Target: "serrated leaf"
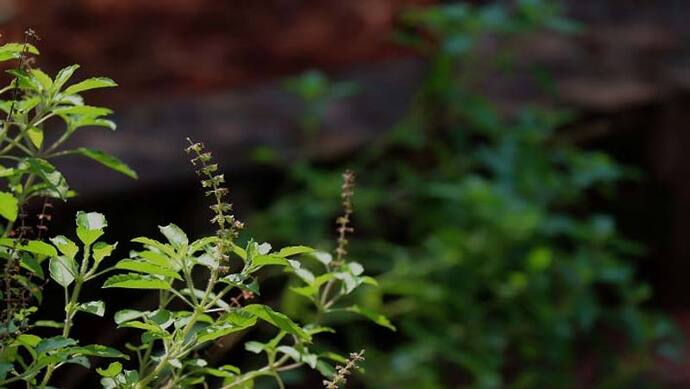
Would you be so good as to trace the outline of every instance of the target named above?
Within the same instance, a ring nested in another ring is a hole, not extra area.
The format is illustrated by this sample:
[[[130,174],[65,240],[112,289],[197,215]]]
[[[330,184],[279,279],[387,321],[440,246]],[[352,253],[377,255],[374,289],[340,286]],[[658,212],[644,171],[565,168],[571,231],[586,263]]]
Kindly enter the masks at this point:
[[[114,87],[118,85],[111,79],[104,77],[93,77],[72,85],[65,89],[64,93],[69,94],[77,94],[89,90],[100,88]]]
[[[147,262],[129,259],[125,259],[118,262],[115,266],[115,268],[124,270],[128,270],[154,275],[159,275],[165,277],[179,279],[181,280],[182,278],[177,272],[171,269],[155,265],[149,262]]]
[[[172,246],[163,243],[153,239],[145,237],[138,237],[131,240],[133,242],[139,243],[149,247],[154,248],[163,253],[164,253],[170,257],[174,257],[176,253]]]
[[[166,290],[170,288],[170,282],[155,276],[147,275],[143,275],[134,273],[111,276],[103,285],[104,288],[109,288],[113,287],[118,288],[143,289],[161,289]]]
[[[80,66],[75,64],[76,65],[71,65],[61,69],[58,73],[55,78],[54,84],[54,88],[56,92],[61,90],[65,83],[71,78],[74,73]]]
[[[92,248],[92,255],[94,260],[97,264],[101,262],[104,258],[110,256],[117,246],[117,243],[113,244],[109,244],[102,242],[96,242]]]
[[[111,169],[134,179],[138,178],[137,173],[118,158],[100,150],[91,148],[80,147],[74,151],[97,162]]]
[[[88,212],[78,211],[76,217],[77,235],[82,242],[86,245],[90,245],[103,235],[104,231],[103,230],[107,225],[107,220],[103,214],[95,212]]]
[[[77,305],[77,309],[86,312],[93,314],[97,316],[103,317],[105,310],[105,303],[102,301],[92,301]]]
[[[0,192],[0,215],[6,219],[13,222],[16,220],[18,213],[18,201],[12,194],[5,192]]]

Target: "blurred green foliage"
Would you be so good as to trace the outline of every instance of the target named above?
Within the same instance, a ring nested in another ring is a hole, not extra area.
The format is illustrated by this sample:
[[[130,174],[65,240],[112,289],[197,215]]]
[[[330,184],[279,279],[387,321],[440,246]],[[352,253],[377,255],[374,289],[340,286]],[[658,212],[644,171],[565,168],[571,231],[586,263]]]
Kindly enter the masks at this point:
[[[616,184],[628,173],[605,153],[580,149],[556,130],[573,119],[569,113],[532,107],[518,107],[512,115],[502,115],[484,91],[486,80],[505,69],[515,42],[540,29],[572,34],[581,27],[563,17],[559,5],[541,0],[526,0],[478,7],[452,4],[412,11],[402,17],[403,27],[396,39],[415,48],[428,59],[429,71],[406,116],[349,164],[360,175],[360,185],[355,201],[355,232],[351,255],[381,273],[381,289],[360,294],[360,305],[384,311],[397,324],[404,340],[382,341],[381,333],[371,334],[349,324],[348,332],[353,339],[368,335],[368,384],[372,387],[440,388],[461,386],[534,388],[538,387],[615,386],[641,382],[641,372],[650,367],[655,350],[674,351],[660,340],[672,338],[675,330],[667,321],[643,310],[640,305],[650,297],[650,287],[636,281],[632,258],[642,250],[620,236],[611,217],[596,211],[591,199],[614,197]],[[277,241],[301,240],[322,247],[334,236],[329,222],[338,210],[328,199],[335,197],[341,167],[319,167],[305,156],[289,165],[290,194],[281,198],[248,224]],[[310,73],[290,80],[290,88],[305,104],[305,142],[309,142],[322,120],[324,107],[340,86],[321,75]],[[296,299],[285,297],[285,308],[292,313],[306,312]],[[481,50],[488,44],[497,48],[492,57]],[[578,366],[591,366],[589,373],[577,374]]]

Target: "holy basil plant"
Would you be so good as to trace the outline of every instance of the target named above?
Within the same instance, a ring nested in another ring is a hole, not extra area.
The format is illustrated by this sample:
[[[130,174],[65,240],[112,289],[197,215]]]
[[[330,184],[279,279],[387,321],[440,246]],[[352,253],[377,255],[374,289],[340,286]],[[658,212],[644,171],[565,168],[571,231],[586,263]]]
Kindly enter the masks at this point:
[[[224,178],[201,144],[191,143],[188,149],[198,170],[206,194],[212,201],[213,223],[217,229],[215,234],[191,240],[181,228],[173,224],[161,226],[158,238],[138,237],[131,240],[138,247],[125,258],[115,261],[109,259],[118,245],[102,240],[107,223],[103,214],[79,212],[76,217],[76,237],[56,236],[50,239],[50,244],[38,241],[15,245],[15,250],[36,259],[35,272],[42,271],[41,265],[47,258],[49,278],[64,289],[65,315],[62,323],[42,323],[56,328],[56,336],[41,337],[26,331],[3,344],[0,386],[22,381],[31,386],[48,387],[55,370],[70,363],[91,368],[89,357],[111,358],[112,362],[96,369],[104,388],[191,387],[212,382],[223,388],[250,388],[260,377],[269,377],[283,387],[282,373],[305,366],[317,370],[325,377],[324,385],[333,388],[340,386],[363,358],[363,352],[353,353],[347,358],[325,350],[317,342],[319,334],[334,332],[323,324],[324,316],[341,311],[360,313],[385,326],[393,327],[383,316],[342,303],[356,289],[363,285],[377,285],[375,280],[363,274],[363,265],[346,260],[347,234],[352,230],[348,225],[352,211],[354,176],[350,171],[344,175],[343,196],[344,215],[338,219],[338,245],[333,255],[303,246],[289,246],[275,251],[270,244],[251,240],[245,245],[236,244],[237,233],[244,225],[231,214],[231,206],[226,201],[228,190],[223,186]],[[100,285],[105,289],[134,289],[158,294],[157,304],[146,310],[126,309],[113,313],[113,319],[120,329],[140,332],[140,342],[126,345],[125,352],[102,345],[83,345],[71,333],[80,314],[90,314],[102,317],[109,313],[103,301],[82,301],[79,294],[86,288]],[[313,301],[317,315],[308,323],[301,324],[263,303],[246,303],[260,295],[258,271],[269,266],[279,267],[301,280],[305,285],[294,289],[296,293]],[[231,364],[211,365],[197,353],[229,335],[244,331],[262,322],[275,328],[275,336],[262,342],[252,340],[244,343],[247,352],[265,355],[266,365],[244,371]],[[314,274],[300,259],[311,261],[322,264],[322,270]],[[113,272],[103,283],[92,281]]]
[[[4,114],[0,129],[0,214],[0,262],[3,273],[0,297],[3,302],[0,318],[0,387],[20,380],[32,385],[48,380],[54,369],[66,363],[88,364],[87,356],[122,357],[121,353],[102,346],[88,345],[80,346],[68,336],[71,325],[35,319],[34,315],[42,301],[42,289],[47,273],[71,295],[64,309],[70,320],[79,310],[102,315],[102,305],[96,302],[79,304],[76,299],[82,284],[92,277],[98,262],[107,254],[107,246],[82,239],[84,245],[83,258],[77,259],[78,247],[66,238],[55,237],[52,245],[44,241],[50,219],[51,199],[66,200],[74,195],[63,175],[51,162],[55,158],[71,155],[84,156],[135,179],[137,174],[118,159],[100,150],[82,147],[67,149],[64,144],[78,131],[99,126],[113,131],[116,125],[106,117],[112,112],[107,108],[92,106],[85,103],[82,93],[95,89],[113,87],[117,84],[105,76],[73,81],[79,65],[73,65],[62,69],[53,77],[33,66],[38,50],[30,43],[36,35],[29,29],[24,43],[8,43],[0,46],[0,62],[15,62],[18,66],[7,71],[7,84],[0,89],[0,109]],[[99,219],[85,214],[79,214],[80,237],[95,236]],[[26,218],[25,206],[41,199],[43,203],[35,226]],[[59,328],[64,332],[53,337],[42,338],[30,333],[40,327]]]

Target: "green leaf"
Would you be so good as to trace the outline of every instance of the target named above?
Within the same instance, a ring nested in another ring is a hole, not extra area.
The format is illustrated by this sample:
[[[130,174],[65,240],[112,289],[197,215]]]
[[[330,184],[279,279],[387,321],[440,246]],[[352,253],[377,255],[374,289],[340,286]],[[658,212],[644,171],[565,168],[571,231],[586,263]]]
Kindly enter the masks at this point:
[[[209,326],[202,330],[197,333],[197,342],[202,343],[213,340],[226,335],[243,330],[254,325],[255,321],[253,323],[239,326],[231,323],[226,323],[214,325]]]
[[[257,354],[263,352],[267,345],[263,343],[255,341],[249,341],[245,343],[244,348],[248,351]]]
[[[42,279],[45,277],[44,273],[40,262],[34,257],[27,254],[21,255],[20,265],[24,268],[30,271],[37,276]]]
[[[44,137],[44,135],[43,130],[37,127],[33,127],[28,129],[27,134],[29,139],[34,146],[38,149],[40,149],[43,143]]]
[[[37,80],[44,90],[48,91],[52,89],[53,82],[50,76],[49,77],[46,73],[39,69],[31,69],[30,74]]]
[[[13,222],[16,220],[18,213],[18,201],[12,194],[5,192],[0,192],[0,215],[6,219]]]
[[[39,51],[34,46],[30,44],[16,43],[8,43],[0,46],[0,61],[6,61],[14,59],[19,59],[21,56],[23,51],[26,50],[27,53],[38,55]]]
[[[107,115],[111,114],[113,111],[107,108],[85,105],[76,105],[72,106],[62,106],[57,108],[52,111],[57,114],[80,115],[95,117]]]
[[[43,339],[36,347],[36,352],[43,353],[75,345],[77,344],[77,341],[73,339],[60,336],[50,337],[52,338]]]
[[[57,249],[64,255],[70,258],[74,259],[79,250],[78,246],[74,242],[62,235],[57,236],[50,239],[50,240]]]
[[[7,373],[13,369],[13,364],[5,362],[0,362],[0,382],[4,381],[6,377]]]
[[[92,302],[83,303],[78,305],[76,309],[93,314],[98,316],[103,317],[105,310],[105,303],[102,301],[90,301]]]
[[[312,256],[318,260],[320,262],[327,266],[331,263],[333,259],[331,254],[330,253],[317,251],[312,253]]]
[[[345,309],[348,311],[353,312],[362,315],[366,317],[375,323],[381,326],[391,329],[392,331],[396,331],[395,327],[385,316],[367,308],[364,308],[357,305],[354,305]]]
[[[119,159],[116,157],[97,149],[81,147],[75,150],[77,153],[94,160],[111,169],[134,179],[138,179],[137,173]]]
[[[41,339],[40,337],[35,335],[29,334],[22,334],[17,337],[17,341],[21,342],[21,343],[31,347],[34,348],[40,343]]]
[[[102,77],[93,77],[95,78],[90,78],[76,84],[69,86],[64,92],[67,94],[76,94],[85,91],[98,88],[114,87],[118,85],[112,80],[108,78]]]
[[[100,263],[104,258],[110,256],[117,246],[117,243],[113,244],[108,244],[104,242],[96,242],[92,248],[92,255],[96,264]]]
[[[64,256],[59,256],[50,258],[49,269],[51,278],[60,285],[65,288],[73,282],[78,273],[76,262],[71,258]]]
[[[314,249],[306,246],[292,246],[283,248],[277,253],[275,255],[282,257],[287,257],[295,255],[302,254],[310,253],[314,252]]]
[[[145,316],[148,312],[143,312],[134,310],[124,309],[126,310],[121,310],[115,313],[114,318],[115,323],[119,325],[119,324],[136,319],[140,318]]]
[[[167,331],[155,324],[151,323],[147,323],[139,321],[128,321],[123,323],[118,326],[120,328],[134,328],[143,330],[151,333],[155,335],[165,336],[169,335]]]
[[[170,224],[165,226],[159,226],[161,233],[166,237],[169,242],[173,247],[178,248],[188,245],[188,240],[187,236],[182,229],[177,226],[173,224]]]
[[[54,166],[44,159],[36,158],[27,158],[26,160],[31,171],[41,178],[43,182],[49,189],[47,194],[65,200],[69,195],[69,188],[64,177]]]
[[[147,275],[143,275],[134,273],[111,276],[103,285],[104,288],[116,287],[117,288],[144,289],[161,289],[165,290],[169,289],[171,285],[170,282],[155,276]]]
[[[171,269],[155,265],[151,263],[147,262],[129,259],[125,259],[120,261],[116,264],[115,268],[125,270],[129,270],[147,274],[158,275],[165,277],[178,279],[182,279],[179,274],[175,271]]]
[[[54,84],[54,88],[56,92],[60,91],[66,82],[71,78],[74,73],[80,66],[75,64],[76,65],[71,65],[64,68],[59,71],[55,78]]]
[[[241,310],[252,314],[284,331],[297,336],[307,341],[311,341],[311,336],[308,334],[287,316],[273,310],[267,306],[259,304],[253,304],[245,307]]]
[[[37,320],[34,324],[34,326],[38,327],[53,328],[63,328],[64,324],[62,323],[50,320]]]
[[[199,239],[195,241],[189,245],[188,254],[193,254],[199,251],[204,249],[208,246],[217,243],[221,239],[216,236],[210,236]]]
[[[102,230],[108,225],[105,217],[102,213],[92,212],[86,213],[82,211],[78,211],[76,216],[77,234],[80,240],[86,245],[90,245],[103,235],[104,231]]]
[[[104,377],[114,377],[118,375],[122,370],[122,364],[119,362],[113,362],[109,364],[109,366],[105,369],[97,368],[96,370],[98,374]]]
[[[8,238],[0,238],[0,246],[3,246],[22,251],[30,252],[30,253],[52,257],[57,256],[58,254],[55,248],[49,244],[41,241],[36,241],[20,242],[14,239]]]
[[[253,268],[258,268],[263,266],[274,265],[286,266],[290,266],[290,263],[285,258],[275,255],[261,255],[254,257],[251,264]]]
[[[176,254],[174,249],[169,245],[163,243],[156,240],[145,237],[138,237],[131,240],[133,242],[139,243],[144,245],[148,247],[154,248],[170,257],[174,257]]]
[[[129,359],[129,357],[118,350],[103,345],[93,344],[88,346],[70,348],[70,352],[76,354],[101,357],[112,358],[118,358]]]

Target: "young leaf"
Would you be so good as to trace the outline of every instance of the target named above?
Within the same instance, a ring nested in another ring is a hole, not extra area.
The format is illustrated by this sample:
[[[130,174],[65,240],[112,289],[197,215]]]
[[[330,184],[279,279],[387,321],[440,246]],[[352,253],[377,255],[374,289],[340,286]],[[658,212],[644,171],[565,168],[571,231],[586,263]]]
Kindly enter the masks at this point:
[[[94,160],[111,169],[134,179],[138,179],[137,173],[119,159],[109,154],[97,149],[81,147],[75,150],[77,153]]]
[[[104,288],[116,287],[117,288],[144,289],[161,289],[166,290],[170,288],[170,282],[154,276],[137,274],[138,273],[131,273],[119,275],[111,276],[103,285]]]
[[[76,215],[77,233],[80,240],[86,245],[90,245],[96,241],[104,233],[103,229],[108,226],[104,215],[96,212],[91,212],[87,213],[80,211]]]
[[[90,301],[92,302],[83,303],[78,305],[77,309],[81,311],[87,312],[98,316],[103,317],[105,310],[105,303],[102,301]]]
[[[0,215],[6,219],[13,222],[16,220],[18,212],[18,201],[12,194],[5,192],[0,192]]]
[[[92,248],[92,255],[94,259],[95,263],[99,263],[106,257],[110,256],[115,248],[117,247],[117,243],[113,244],[109,244],[102,242],[96,242]]]

